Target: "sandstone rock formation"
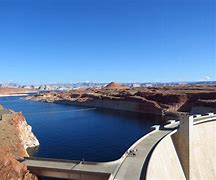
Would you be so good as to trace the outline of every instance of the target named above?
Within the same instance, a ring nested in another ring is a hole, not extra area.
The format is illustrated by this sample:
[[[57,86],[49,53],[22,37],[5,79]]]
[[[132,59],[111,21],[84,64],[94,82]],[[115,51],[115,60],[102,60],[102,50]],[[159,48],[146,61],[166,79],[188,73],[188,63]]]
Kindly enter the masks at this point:
[[[216,112],[215,99],[216,101],[216,86],[211,86],[203,85],[199,86],[193,85],[166,86],[156,87],[124,88],[115,83],[111,83],[106,87],[101,89],[89,88],[81,91],[79,90],[74,90],[66,92],[49,92],[43,93],[25,98],[31,100],[48,102],[69,104],[111,109],[121,110],[146,114],[169,115],[176,116],[180,112],[193,112],[194,107],[202,105],[203,113],[209,112],[209,107]],[[205,108],[208,106],[206,110]]]
[[[11,152],[10,148],[0,148],[0,179],[3,180],[37,180],[38,178],[34,175],[28,172],[26,165],[24,165],[17,161],[14,156]]]
[[[34,135],[31,130],[31,127],[26,123],[25,119],[21,113],[17,113],[11,110],[5,109],[1,108],[3,109],[0,109],[0,176],[2,180],[14,179],[35,180],[38,178],[31,174],[30,174],[26,166],[18,162],[15,158],[20,157],[28,156],[27,148],[31,148],[36,147],[40,144],[39,143],[37,139]]]
[[[21,113],[16,113],[12,118],[10,121],[10,125],[11,123],[15,128],[16,126],[17,131],[21,133],[20,134],[19,136],[21,140],[22,144],[24,148],[25,149],[29,148],[33,148],[39,146],[39,142],[35,136],[32,132],[32,129],[30,125],[28,125],[24,117]]]
[[[126,86],[124,86],[120,84],[113,82],[110,83],[103,88],[106,89],[128,89],[128,87]]]

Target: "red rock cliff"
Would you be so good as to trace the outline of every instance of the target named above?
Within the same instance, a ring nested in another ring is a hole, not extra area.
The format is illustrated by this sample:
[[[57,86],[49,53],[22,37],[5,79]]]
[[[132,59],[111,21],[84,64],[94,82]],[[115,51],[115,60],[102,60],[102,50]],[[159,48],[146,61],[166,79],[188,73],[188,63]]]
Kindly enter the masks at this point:
[[[214,113],[216,110],[215,102],[216,98],[216,86],[199,85],[187,85],[165,86],[155,87],[147,88],[149,87],[131,88],[124,88],[120,85],[112,82],[105,87],[100,89],[94,88],[89,88],[81,91],[79,90],[74,90],[67,92],[48,92],[37,95],[30,97],[25,98],[30,100],[50,102],[59,103],[64,103],[76,105],[88,106],[93,107],[127,111],[145,114],[170,115],[176,115],[180,112],[191,112],[194,107],[201,104],[206,107],[211,107]],[[203,113],[207,113],[210,110],[206,109]]]
[[[13,180],[11,179],[18,180],[16,179],[23,180],[36,180],[37,178],[36,176],[31,174],[27,169],[27,167],[16,160],[17,157],[21,157],[28,156],[27,149],[27,148],[31,147],[35,147],[39,145],[38,141],[31,131],[31,127],[26,123],[25,119],[21,113],[16,113],[10,110],[5,109],[1,108],[0,111],[0,179],[3,180]]]

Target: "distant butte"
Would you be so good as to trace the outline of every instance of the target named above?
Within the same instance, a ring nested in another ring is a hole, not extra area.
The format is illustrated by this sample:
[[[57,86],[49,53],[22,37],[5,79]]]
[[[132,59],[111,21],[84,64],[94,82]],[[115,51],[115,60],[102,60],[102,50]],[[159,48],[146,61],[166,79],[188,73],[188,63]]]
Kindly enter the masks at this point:
[[[106,89],[126,89],[130,87],[128,87],[115,82],[112,82],[110,83],[103,88]]]

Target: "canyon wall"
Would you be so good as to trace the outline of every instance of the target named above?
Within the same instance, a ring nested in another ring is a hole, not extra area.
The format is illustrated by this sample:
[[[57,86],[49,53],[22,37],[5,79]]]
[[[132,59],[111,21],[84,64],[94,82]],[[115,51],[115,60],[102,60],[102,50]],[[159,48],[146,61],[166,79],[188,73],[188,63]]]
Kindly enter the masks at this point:
[[[131,112],[142,113],[148,114],[152,114],[152,112],[157,115],[161,115],[161,112],[162,110],[156,103],[148,101],[141,101],[143,102],[135,101],[129,101],[125,102],[124,100],[112,100],[104,99],[106,100],[94,99],[89,99],[87,100],[82,102],[80,101],[71,101],[63,100],[53,101],[53,103],[57,103],[58,104],[60,103],[65,104],[69,104],[74,105],[91,107],[100,108],[111,109],[115,110],[119,110]]]
[[[204,114],[204,113],[215,112],[216,110],[216,86],[189,86],[169,86],[165,87],[139,88],[127,88],[115,85],[100,89],[95,88],[91,88],[78,90],[74,90],[66,92],[47,92],[34,95],[26,98],[28,100],[40,101],[52,103],[59,103],[76,105],[92,107],[126,111],[144,114],[161,115],[163,119],[172,118],[178,118],[179,111],[180,112],[197,113],[197,110]]]

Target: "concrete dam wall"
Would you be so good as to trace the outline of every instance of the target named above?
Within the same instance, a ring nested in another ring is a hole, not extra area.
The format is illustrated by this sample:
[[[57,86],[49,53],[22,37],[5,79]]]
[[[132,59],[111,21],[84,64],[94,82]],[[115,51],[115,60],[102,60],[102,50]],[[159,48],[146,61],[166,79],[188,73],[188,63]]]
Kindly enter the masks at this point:
[[[210,179],[216,179],[216,158],[215,154],[216,150],[216,120],[212,121],[198,123],[193,126],[191,134],[190,147],[189,149],[190,153],[190,157],[186,157],[187,152],[181,157],[177,154],[178,150],[176,146],[175,137],[178,132],[174,131],[161,140],[159,144],[158,144],[153,152],[150,160],[148,166],[146,179],[151,179],[149,180],[158,179]],[[189,171],[187,172],[189,177],[185,174],[183,166],[184,166],[184,158],[189,158],[188,167]],[[181,151],[184,152],[183,148],[183,144],[180,144]]]

